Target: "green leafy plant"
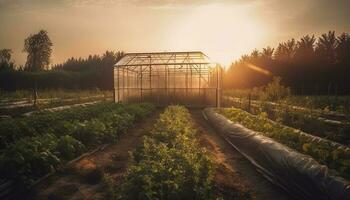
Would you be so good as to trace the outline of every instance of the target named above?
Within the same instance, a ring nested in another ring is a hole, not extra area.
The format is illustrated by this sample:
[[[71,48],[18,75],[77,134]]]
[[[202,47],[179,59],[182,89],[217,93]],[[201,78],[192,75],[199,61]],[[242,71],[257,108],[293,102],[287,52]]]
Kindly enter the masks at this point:
[[[52,171],[56,167],[60,164],[61,160],[53,153],[57,146],[58,141],[57,137],[51,134],[46,134],[46,135],[20,139],[19,141],[14,144],[10,146],[5,150],[1,152],[0,159],[0,168],[3,176],[10,178],[14,178],[26,184],[31,184],[35,179],[40,177]]]
[[[1,121],[0,124],[7,126],[2,127],[0,125],[0,130],[8,130],[9,132],[1,138],[1,143],[4,145],[0,151],[0,171],[5,173],[6,178],[15,179],[29,187],[34,181],[68,161],[78,156],[82,153],[95,147],[100,144],[116,141],[118,135],[122,134],[135,123],[135,116],[146,116],[145,113],[150,113],[154,108],[152,104],[132,105],[126,106],[119,104],[101,103],[103,104],[80,108],[55,113],[47,112],[27,118],[11,119],[7,122]],[[143,110],[133,108],[138,106],[143,107]],[[21,131],[24,131],[24,135]]]
[[[82,142],[76,139],[69,135],[65,135],[60,137],[57,144],[56,151],[60,154],[58,155],[66,160],[70,160],[76,157],[82,153],[84,151],[85,147]]]
[[[156,124],[150,136],[144,139],[143,146],[135,151],[132,155],[132,162],[127,171],[125,178],[119,197],[121,199],[213,199],[212,192],[213,164],[207,156],[204,150],[199,147],[194,137],[195,135],[190,116],[188,112],[184,107],[176,106],[169,106],[166,110],[160,117]]]
[[[316,160],[322,164],[326,165],[330,168],[337,170],[344,178],[350,178],[350,164],[349,166],[350,158],[350,150],[348,147],[340,145],[334,145],[334,143],[328,140],[315,139],[315,137],[311,136],[300,131],[269,120],[266,116],[264,117],[260,116],[256,116],[242,110],[234,108],[227,109],[218,109],[217,111],[232,121],[237,122],[248,128],[258,132],[277,141],[285,145],[302,153],[312,156]]]

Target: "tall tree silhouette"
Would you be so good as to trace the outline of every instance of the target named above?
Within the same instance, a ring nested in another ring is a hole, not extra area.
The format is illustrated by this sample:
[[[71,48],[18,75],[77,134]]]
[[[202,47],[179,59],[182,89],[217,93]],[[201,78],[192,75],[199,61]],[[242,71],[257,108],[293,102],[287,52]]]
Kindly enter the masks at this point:
[[[1,49],[0,52],[0,70],[13,70],[14,68],[14,63],[10,62],[12,53],[12,50],[10,49]]]
[[[73,57],[69,59],[64,63],[53,66],[53,70],[62,70],[83,73],[88,74],[85,79],[81,81],[84,87],[96,87],[102,89],[113,89],[113,68],[114,64],[118,62],[119,60],[124,54],[121,50],[116,52],[112,51],[106,51],[102,56],[98,55],[89,55],[88,58],[73,58]]]
[[[316,53],[319,59],[325,64],[332,64],[336,62],[336,54],[335,50],[337,45],[337,39],[335,35],[335,31],[330,31],[326,34],[322,34],[318,41],[316,45]]]
[[[0,62],[6,62],[8,63],[10,61],[12,53],[12,50],[10,49],[1,49],[0,52]]]
[[[269,71],[272,76],[281,76],[284,84],[290,86],[294,94],[350,94],[350,35],[346,33],[336,36],[334,31],[330,31],[321,35],[318,39],[313,35],[306,35],[297,40],[291,39],[285,42],[281,42],[273,52],[273,56],[270,58],[272,48],[263,48],[261,52],[255,48],[251,54],[243,55],[240,60],[234,62],[225,74],[224,85],[227,88],[246,88],[263,85],[272,79],[270,75],[262,75],[260,68],[264,70]]]
[[[25,67],[27,71],[39,71],[45,69],[49,66],[50,62],[50,59],[52,51],[52,47],[53,45],[48,35],[47,31],[41,29],[38,33],[30,35],[29,37],[25,39],[24,47],[23,51],[27,53],[27,59]]]
[[[282,61],[285,62],[290,62],[291,60],[294,56],[296,47],[296,43],[294,39],[291,39],[286,42],[282,43],[279,44],[275,52],[275,56],[276,60]]]
[[[52,45],[53,45],[48,35],[47,31],[41,29],[38,33],[30,35],[29,37],[25,39],[23,51],[27,53],[27,59],[25,67],[26,70],[34,72],[40,71],[48,68],[52,51]],[[33,84],[33,89],[34,105],[36,105],[37,101],[37,79],[35,75],[33,78],[34,86]]]
[[[256,49],[254,49],[251,54],[251,59],[256,60],[259,58],[260,54],[260,52]]]
[[[261,55],[262,53],[262,58],[266,60],[272,60],[273,55],[274,51],[274,48],[268,47],[264,48],[263,48],[262,52]]]
[[[300,62],[305,62],[309,63],[313,61],[314,59],[315,53],[314,48],[316,39],[314,35],[310,36],[311,35],[305,35],[307,36],[303,36],[297,43],[297,46],[295,52],[295,59],[299,61]]]
[[[342,33],[337,39],[337,45],[336,49],[337,61],[341,63],[343,62],[347,64],[350,64],[350,35],[347,33]]]

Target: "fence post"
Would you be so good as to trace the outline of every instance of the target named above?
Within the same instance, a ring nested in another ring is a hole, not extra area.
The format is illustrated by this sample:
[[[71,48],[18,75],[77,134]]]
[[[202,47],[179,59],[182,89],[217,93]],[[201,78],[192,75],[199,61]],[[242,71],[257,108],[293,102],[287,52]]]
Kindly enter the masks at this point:
[[[249,93],[248,98],[248,112],[251,112],[251,93]]]

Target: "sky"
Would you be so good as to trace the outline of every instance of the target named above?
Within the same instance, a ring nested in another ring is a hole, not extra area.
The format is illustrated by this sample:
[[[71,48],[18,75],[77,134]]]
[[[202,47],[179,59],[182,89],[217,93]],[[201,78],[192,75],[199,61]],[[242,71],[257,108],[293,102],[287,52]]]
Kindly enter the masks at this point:
[[[71,57],[86,57],[91,54],[101,54],[108,50],[131,52],[186,51],[202,51],[214,61],[226,65],[255,49],[260,49],[268,46],[275,47],[280,43],[292,38],[299,39],[302,35],[313,34],[317,36],[330,30],[334,30],[339,34],[343,32],[350,32],[350,11],[350,0],[209,0],[0,0],[0,49],[9,48],[13,50],[13,59],[17,65],[25,64],[26,55],[23,51],[24,39],[30,35],[42,29],[47,30],[54,45],[51,61],[52,64],[60,63]]]

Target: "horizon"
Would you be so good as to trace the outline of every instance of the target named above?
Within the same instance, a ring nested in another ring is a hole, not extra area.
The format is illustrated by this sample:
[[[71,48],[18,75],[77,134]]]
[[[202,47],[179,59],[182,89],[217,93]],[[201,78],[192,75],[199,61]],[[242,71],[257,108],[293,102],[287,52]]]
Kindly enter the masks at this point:
[[[132,1],[118,0],[93,2],[86,0],[75,0],[53,1],[32,0],[28,1],[18,0],[14,1],[0,0],[0,22],[4,30],[0,34],[0,48],[10,48],[13,52],[13,60],[18,65],[24,65],[27,55],[22,51],[25,38],[41,29],[47,30],[53,44],[53,52],[51,60],[51,65],[62,63],[71,57],[80,58],[85,58],[90,55],[103,54],[106,50],[113,51],[123,51],[127,53],[140,52],[202,51],[213,61],[226,66],[255,49],[259,49],[269,46],[275,48],[280,43],[292,38],[297,39],[307,34],[318,36],[333,29],[338,35],[344,32],[350,32],[350,25],[346,20],[350,15],[346,10],[350,5],[349,1],[342,0],[335,2],[324,0],[292,1],[281,3],[275,0],[264,0],[236,1],[222,0],[214,2],[210,0],[202,1],[195,0],[191,1],[146,1],[136,0]]]

